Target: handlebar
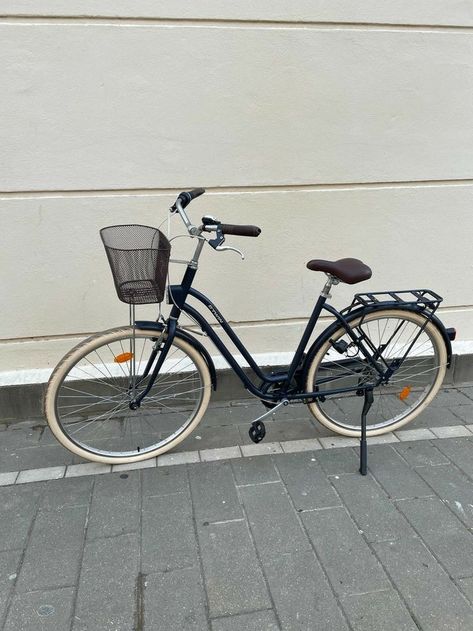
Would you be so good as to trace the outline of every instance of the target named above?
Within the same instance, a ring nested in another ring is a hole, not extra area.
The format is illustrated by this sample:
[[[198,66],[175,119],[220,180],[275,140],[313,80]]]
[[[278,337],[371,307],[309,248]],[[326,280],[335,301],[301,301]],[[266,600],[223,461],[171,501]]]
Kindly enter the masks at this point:
[[[255,237],[259,236],[261,232],[261,228],[257,226],[251,225],[220,224],[220,227],[222,234],[227,235],[244,236],[251,237]]]
[[[191,201],[205,193],[205,188],[197,188],[190,191],[184,191],[180,193],[175,202],[171,208],[173,212],[177,211],[177,202],[179,201],[181,204],[181,208],[184,209],[188,206]]]
[[[216,238],[208,242],[217,250],[225,240],[224,235],[255,237],[260,236],[261,230],[258,226],[246,225],[224,224],[212,217],[208,216],[202,218],[203,225],[199,228],[190,221],[185,210],[191,201],[205,193],[205,189],[201,188],[197,188],[190,191],[184,191],[180,193],[170,210],[172,213],[178,212],[188,231],[191,236],[200,236],[202,231],[209,232],[216,232]]]

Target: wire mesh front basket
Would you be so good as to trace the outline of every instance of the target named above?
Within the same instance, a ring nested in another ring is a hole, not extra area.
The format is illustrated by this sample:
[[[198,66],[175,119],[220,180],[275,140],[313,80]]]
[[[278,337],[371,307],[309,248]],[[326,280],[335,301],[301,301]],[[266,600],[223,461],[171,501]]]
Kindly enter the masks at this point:
[[[146,304],[162,302],[164,298],[171,246],[169,241],[160,230],[147,226],[134,224],[104,227],[100,232],[111,268],[117,293],[120,300],[129,304]]]

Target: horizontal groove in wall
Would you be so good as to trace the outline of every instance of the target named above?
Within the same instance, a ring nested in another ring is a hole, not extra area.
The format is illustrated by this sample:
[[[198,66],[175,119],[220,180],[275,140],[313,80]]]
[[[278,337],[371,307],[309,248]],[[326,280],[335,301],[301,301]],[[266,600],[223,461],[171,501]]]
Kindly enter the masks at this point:
[[[296,317],[277,320],[270,320],[228,321],[232,328],[237,330],[241,328],[258,328],[282,326],[305,326],[310,315],[309,312],[306,318]],[[25,343],[45,342],[72,339],[84,339],[100,331],[93,331],[91,332],[83,332],[54,335],[7,338],[0,339],[0,344]],[[439,307],[437,313],[441,312],[445,314],[466,311],[473,311],[473,305],[460,305],[458,306],[449,306]],[[330,316],[323,316],[319,318],[319,323],[327,325],[334,319]],[[192,333],[197,327],[186,322],[181,325]],[[212,323],[217,327],[217,323]],[[126,326],[126,322],[122,325]],[[199,335],[196,339],[200,339]]]
[[[457,24],[450,25],[444,24],[411,24],[376,22],[358,22],[318,21],[304,20],[296,21],[247,19],[205,18],[130,17],[122,16],[84,15],[71,16],[63,15],[53,15],[49,16],[20,14],[16,15],[2,14],[0,18],[0,22],[15,24],[35,24],[39,23],[64,24],[105,24],[125,26],[147,26],[155,24],[165,26],[215,27],[228,28],[306,29],[310,28],[317,29],[360,30],[414,31],[433,32],[458,32],[473,31],[473,25]]]
[[[309,184],[287,184],[244,186],[206,186],[206,193],[238,194],[249,193],[294,192],[301,191],[334,190],[365,189],[392,188],[416,188],[442,186],[467,186],[473,184],[473,178],[463,178],[459,179],[425,180],[399,181],[361,182],[352,182]],[[142,196],[161,194],[177,194],[183,189],[179,188],[117,188],[115,189],[73,189],[51,190],[0,191],[0,198],[20,198],[80,196],[101,196],[144,195]]]
[[[449,306],[445,305],[439,307],[438,310],[444,313],[457,312],[473,310],[473,305],[465,305]]]
[[[67,334],[51,335],[31,337],[6,338],[0,339],[0,344],[40,342],[54,341],[64,339],[78,338],[83,339],[98,332],[97,330],[90,332],[68,333]],[[271,320],[237,321],[228,320],[233,329],[253,327],[277,326],[294,325],[303,325],[307,323],[307,318],[289,318],[281,320]],[[181,325],[187,330],[192,331],[199,328],[186,322]],[[332,319],[327,316],[322,316],[319,321],[322,322],[329,321]],[[215,323],[210,323],[215,326],[219,326]]]

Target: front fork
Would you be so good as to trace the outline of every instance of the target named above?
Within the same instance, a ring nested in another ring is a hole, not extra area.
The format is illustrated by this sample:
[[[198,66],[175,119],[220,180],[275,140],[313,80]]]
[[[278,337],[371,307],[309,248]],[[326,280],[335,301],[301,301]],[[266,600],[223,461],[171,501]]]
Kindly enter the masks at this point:
[[[131,400],[129,406],[131,410],[135,410],[139,408],[143,399],[144,399],[153,386],[161,368],[166,358],[175,336],[177,327],[177,320],[173,318],[169,318],[166,327],[161,334],[151,354],[142,376],[141,377],[142,382],[149,374],[159,351],[159,357],[152,372],[147,387],[139,394],[140,395]],[[166,335],[166,338],[162,347],[160,347],[160,340]]]

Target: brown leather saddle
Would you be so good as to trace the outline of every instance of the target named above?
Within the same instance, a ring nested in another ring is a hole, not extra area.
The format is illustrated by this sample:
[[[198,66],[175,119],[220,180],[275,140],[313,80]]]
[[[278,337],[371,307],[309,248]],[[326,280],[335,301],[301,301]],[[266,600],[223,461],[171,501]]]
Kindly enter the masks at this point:
[[[316,259],[312,260],[307,263],[307,268],[314,271],[321,271],[331,275],[343,282],[349,284],[355,284],[368,279],[372,276],[372,270],[360,260],[352,258],[344,258],[336,261],[329,261]]]

